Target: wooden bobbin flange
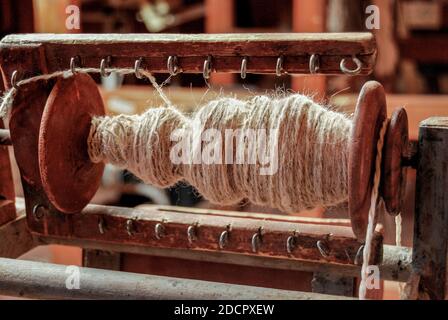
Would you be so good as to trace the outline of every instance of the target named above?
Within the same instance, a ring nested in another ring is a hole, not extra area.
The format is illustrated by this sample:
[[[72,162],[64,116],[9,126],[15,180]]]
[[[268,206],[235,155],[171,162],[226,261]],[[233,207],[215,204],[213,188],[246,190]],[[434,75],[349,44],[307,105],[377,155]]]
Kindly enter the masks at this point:
[[[89,202],[98,189],[104,167],[103,163],[95,164],[90,161],[87,151],[87,143],[92,117],[105,114],[103,102],[96,84],[88,74],[77,74],[66,79],[60,78],[53,88],[48,98],[42,117],[39,135],[39,166],[43,187],[50,201],[55,208],[64,213],[76,213],[83,209]]]
[[[348,206],[353,232],[360,241],[364,241],[368,222],[368,214],[370,206],[372,185],[375,168],[375,161],[377,154],[377,143],[379,138],[380,130],[387,117],[387,113],[385,95],[382,85],[375,81],[369,81],[362,88],[358,98],[354,118],[354,125],[352,132],[349,150],[349,157],[348,180],[349,193]]]
[[[392,215],[397,215],[402,211],[406,179],[407,170],[402,161],[406,154],[409,143],[408,132],[408,120],[406,112],[404,108],[399,108],[391,115],[390,123],[385,136],[383,151],[381,186],[380,193],[384,201],[387,212]]]

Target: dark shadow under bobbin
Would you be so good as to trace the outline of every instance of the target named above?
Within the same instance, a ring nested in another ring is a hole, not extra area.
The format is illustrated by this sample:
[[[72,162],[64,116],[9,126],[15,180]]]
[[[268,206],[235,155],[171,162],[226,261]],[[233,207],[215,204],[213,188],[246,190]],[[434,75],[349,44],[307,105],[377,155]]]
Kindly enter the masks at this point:
[[[381,84],[375,81],[368,81],[362,88],[358,98],[354,118],[354,122],[350,141],[349,152],[348,185],[348,207],[353,231],[359,241],[364,241],[368,222],[368,214],[370,206],[371,195],[377,152],[377,144],[381,128],[387,116],[386,102],[384,90]]]
[[[80,73],[66,79],[59,78],[49,96],[42,117],[39,136],[39,166],[43,187],[51,203],[59,210],[65,213],[76,213],[83,209],[89,202],[98,189],[104,167],[103,163],[95,164],[91,162],[87,152],[87,141],[90,130],[92,117],[105,114],[103,102],[96,84],[89,75]]]
[[[404,198],[403,195],[405,188],[407,169],[402,163],[402,159],[406,156],[407,148],[409,143],[408,132],[408,121],[407,114],[404,108],[398,108],[393,113],[385,137],[383,151],[382,171],[380,193],[384,200],[387,212],[392,215],[398,215],[401,211],[403,206],[402,202]]]

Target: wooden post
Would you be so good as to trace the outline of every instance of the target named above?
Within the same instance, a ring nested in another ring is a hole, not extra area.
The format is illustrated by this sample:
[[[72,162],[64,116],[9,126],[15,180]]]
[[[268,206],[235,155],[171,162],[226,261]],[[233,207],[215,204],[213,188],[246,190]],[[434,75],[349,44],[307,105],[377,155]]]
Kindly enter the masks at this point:
[[[320,0],[308,1],[304,0],[293,0],[293,6],[292,10],[293,14],[293,32],[310,32],[312,33],[325,31],[325,12],[326,0]],[[322,98],[325,96],[326,86],[326,77],[319,75],[315,75],[311,76],[307,75],[308,76],[293,76],[291,85],[293,90],[304,92],[307,94],[316,94],[316,98]]]
[[[447,272],[448,224],[448,117],[432,117],[420,123],[418,161],[416,187],[416,197],[413,252],[413,270],[421,275],[419,287],[419,297],[442,300],[447,298]]]
[[[14,204],[15,194],[12,174],[11,167],[8,150],[8,147],[4,145],[0,145],[0,226],[6,223],[15,219],[16,217],[15,205]],[[4,87],[3,81],[0,75],[0,96],[2,95]],[[3,121],[0,118],[0,130],[3,131],[4,127]]]
[[[67,29],[66,24],[66,20],[69,15],[66,11],[67,7],[73,5],[80,7],[81,3],[81,0],[64,0],[60,1],[46,0],[33,0],[34,13],[35,27],[36,32],[47,33],[80,33],[80,29]]]
[[[83,249],[83,266],[85,267],[101,269],[121,271],[121,254],[115,252],[102,250],[88,249]]]
[[[224,1],[220,0],[205,0],[205,31],[208,33],[225,33],[232,32],[234,25],[234,0],[228,0]],[[210,81],[211,83],[219,85],[230,85],[234,83],[234,75],[227,73],[212,73]]]

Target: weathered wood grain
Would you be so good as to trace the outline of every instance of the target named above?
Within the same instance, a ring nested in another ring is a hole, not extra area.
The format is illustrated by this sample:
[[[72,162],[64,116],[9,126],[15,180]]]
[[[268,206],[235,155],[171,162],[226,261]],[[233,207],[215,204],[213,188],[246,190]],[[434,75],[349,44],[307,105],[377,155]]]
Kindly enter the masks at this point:
[[[376,56],[376,46],[374,36],[369,33],[280,33],[278,34],[101,34],[51,34],[11,35],[4,38],[0,44],[0,55],[3,62],[20,70],[25,61],[16,58],[11,59],[12,55],[18,55],[13,51],[39,48],[45,54],[48,72],[68,69],[71,57],[80,56],[84,67],[99,67],[101,59],[110,56],[112,67],[133,67],[135,60],[142,56],[143,60],[142,68],[155,72],[167,72],[167,58],[171,55],[177,55],[179,67],[185,72],[202,73],[203,64],[208,55],[212,55],[212,70],[219,72],[239,72],[241,68],[241,59],[246,56],[250,57],[246,72],[255,73],[274,73],[278,56],[284,56],[284,70],[289,73],[309,73],[309,59],[312,53],[320,54],[320,74],[340,74],[339,64],[342,59],[356,55],[362,62],[361,74],[369,74],[373,68]],[[7,71],[8,79],[12,71]]]
[[[30,229],[36,234],[54,237],[102,241],[112,243],[130,244],[158,248],[171,248],[208,251],[217,251],[250,254],[263,256],[286,257],[292,259],[354,265],[356,255],[361,244],[354,235],[351,227],[345,226],[305,223],[257,218],[210,214],[198,214],[190,211],[186,208],[181,211],[177,206],[173,210],[156,208],[134,209],[105,206],[89,205],[82,212],[69,215],[62,214],[52,209],[40,221],[30,220]],[[374,238],[372,258],[371,263],[376,264],[381,262],[382,235],[376,231]],[[257,253],[252,252],[251,238],[262,227],[262,243]],[[224,230],[229,230],[229,241],[222,250],[219,246],[218,242],[220,235]],[[190,243],[187,236],[187,227],[197,225],[197,240]],[[327,257],[322,256],[316,245],[319,240],[327,243],[329,249]],[[296,236],[296,245],[290,254],[286,249],[286,241],[289,236]],[[166,234],[161,239],[157,239],[154,231],[157,223],[162,223]],[[128,224],[132,224],[132,232],[129,233]]]
[[[434,117],[423,121],[420,125],[419,148],[416,187],[416,195],[414,229],[413,267],[415,271],[421,275],[419,289],[419,296],[427,296],[431,299],[447,299],[447,263],[448,243],[447,239],[448,227],[448,117]]]

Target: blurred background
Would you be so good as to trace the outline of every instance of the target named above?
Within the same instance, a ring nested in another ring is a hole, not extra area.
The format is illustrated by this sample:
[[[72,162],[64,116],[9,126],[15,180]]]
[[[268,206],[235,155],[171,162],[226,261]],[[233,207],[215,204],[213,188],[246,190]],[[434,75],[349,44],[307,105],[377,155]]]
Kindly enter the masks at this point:
[[[164,84],[164,90],[175,105],[187,112],[222,93],[231,93],[242,98],[261,92],[276,90],[293,90],[313,95],[315,99],[344,112],[352,112],[360,88],[369,79],[380,81],[386,89],[389,113],[396,107],[405,106],[409,115],[410,138],[416,140],[418,136],[418,122],[430,116],[448,115],[448,1],[396,0],[275,0],[47,0],[1,0],[0,5],[0,37],[14,33],[165,33],[338,32],[369,31],[377,35],[378,57],[374,73],[369,76],[284,76],[248,74],[244,80],[237,74],[214,73],[207,86],[201,74],[178,74]],[[101,188],[93,201],[97,203],[130,207],[153,204],[190,206],[254,212],[279,212],[245,203],[229,208],[213,207],[188,185],[181,185],[165,190],[142,184],[129,173],[107,165]],[[113,74],[110,78],[97,79],[108,113],[139,113],[148,107],[160,105],[160,101],[147,82],[131,77],[123,78]],[[77,248],[52,246],[33,250],[25,258],[68,264],[82,265],[82,251]],[[412,232],[415,174],[411,169],[408,175],[408,187],[406,191],[406,207],[403,213],[403,245],[412,246]],[[309,212],[296,213],[304,216],[347,218],[345,210],[326,210],[318,208]],[[380,29],[367,30],[366,21],[369,14],[366,10],[370,5],[378,6],[380,14]],[[395,227],[393,218],[386,216],[383,221],[386,243],[395,244]],[[67,18],[79,9],[79,26],[67,28]],[[396,298],[396,289],[390,288],[385,293],[386,298]],[[21,195],[20,180],[16,169],[17,195]],[[167,74],[156,75],[159,84],[167,79]]]

